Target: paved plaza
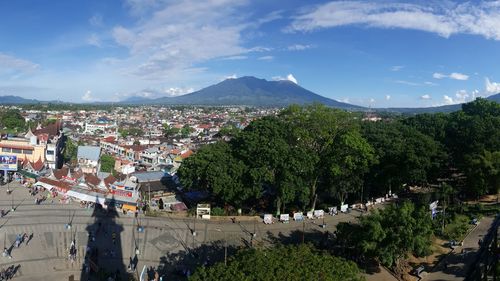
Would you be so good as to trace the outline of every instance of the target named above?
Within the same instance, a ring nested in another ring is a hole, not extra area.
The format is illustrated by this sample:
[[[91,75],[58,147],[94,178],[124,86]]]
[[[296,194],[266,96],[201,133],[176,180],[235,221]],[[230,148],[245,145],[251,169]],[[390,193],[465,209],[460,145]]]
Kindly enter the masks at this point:
[[[226,245],[229,253],[239,248],[253,245],[266,245],[276,241],[292,243],[299,243],[302,239],[302,228],[306,231],[305,242],[321,242],[326,231],[333,232],[337,223],[341,221],[354,221],[361,213],[354,211],[349,214],[343,214],[333,217],[329,216],[325,218],[326,228],[321,228],[322,220],[301,222],[279,223],[265,225],[261,222],[246,221],[238,223],[193,220],[188,218],[152,217],[139,216],[137,220],[133,216],[120,213],[115,217],[96,215],[94,209],[81,208],[77,203],[61,204],[58,199],[48,199],[39,205],[35,204],[35,198],[29,195],[28,189],[16,183],[11,183],[10,188],[14,192],[7,196],[5,185],[1,189],[0,209],[10,212],[0,220],[0,243],[4,242],[4,248],[11,249],[12,258],[0,257],[0,268],[20,265],[15,276],[16,280],[82,280],[82,269],[87,245],[99,249],[99,265],[113,271],[125,272],[131,257],[135,257],[136,248],[139,254],[136,275],[144,265],[153,267],[164,266],[167,272],[171,272],[203,262],[221,260]],[[34,234],[27,246],[24,242],[19,248],[13,247],[17,234]],[[73,239],[76,243],[77,252],[75,262],[69,260],[69,250]],[[97,237],[95,242],[90,241],[89,230]],[[138,223],[145,228],[143,232],[136,231]],[[113,244],[113,232],[117,241]],[[16,211],[10,211],[13,205]],[[66,224],[71,224],[71,228],[67,228]],[[256,237],[251,236],[255,231]]]

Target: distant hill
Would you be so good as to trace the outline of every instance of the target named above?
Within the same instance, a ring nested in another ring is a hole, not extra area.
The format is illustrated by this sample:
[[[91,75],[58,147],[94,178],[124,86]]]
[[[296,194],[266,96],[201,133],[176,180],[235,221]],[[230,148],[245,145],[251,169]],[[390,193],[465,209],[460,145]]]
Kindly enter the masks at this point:
[[[5,95],[7,96],[0,96],[0,104],[10,104],[14,105],[19,104],[50,104],[48,103],[55,104],[67,104],[67,102],[57,101],[58,100],[46,101],[42,101],[35,99],[28,99],[17,96],[9,95]]]
[[[437,112],[447,113],[456,111],[461,110],[463,104],[455,104],[451,105],[448,105],[432,107],[416,108],[377,108],[373,110],[384,112],[392,112],[412,114],[431,113],[439,113]],[[487,97],[486,100],[494,101],[500,104],[500,93]]]
[[[26,99],[18,96],[8,95],[6,96],[0,96],[0,104],[34,104],[39,103],[41,102],[35,99]]]
[[[186,95],[174,97],[164,97],[157,99],[141,101],[148,104],[189,105],[237,105],[260,106],[286,106],[292,104],[303,104],[320,103],[337,108],[348,109],[363,109],[363,107],[341,102],[318,95],[290,81],[269,81],[249,76],[233,79],[228,79],[216,84]],[[130,99],[125,102],[130,104]]]

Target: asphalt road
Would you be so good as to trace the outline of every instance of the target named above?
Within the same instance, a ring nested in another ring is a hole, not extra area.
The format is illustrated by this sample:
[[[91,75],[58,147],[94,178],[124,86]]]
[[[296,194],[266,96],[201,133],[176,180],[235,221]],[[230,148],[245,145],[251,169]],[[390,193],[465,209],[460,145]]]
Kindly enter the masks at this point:
[[[479,224],[464,240],[463,246],[455,248],[452,253],[446,256],[434,270],[426,275],[423,279],[427,281],[457,280],[464,280],[465,276],[479,249],[479,240],[483,238],[487,233],[495,218],[490,217],[486,217],[481,220]]]

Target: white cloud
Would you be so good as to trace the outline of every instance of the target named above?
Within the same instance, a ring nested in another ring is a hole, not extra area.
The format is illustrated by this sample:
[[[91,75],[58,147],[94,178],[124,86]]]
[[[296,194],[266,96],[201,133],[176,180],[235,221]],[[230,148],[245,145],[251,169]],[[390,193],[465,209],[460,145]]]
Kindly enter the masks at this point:
[[[340,101],[344,103],[349,103],[350,102],[349,98],[342,98]]]
[[[456,99],[454,101],[457,103],[462,103],[466,102],[466,101],[469,97],[469,95],[466,90],[458,90],[455,95]]]
[[[87,39],[87,43],[90,45],[97,47],[101,47],[101,42],[99,38],[96,34],[91,34]]]
[[[376,101],[374,98],[370,98],[369,102],[371,103],[375,103]]]
[[[500,3],[496,1],[484,1],[478,2],[474,1],[459,3],[447,1],[417,2],[422,4],[399,3],[380,1],[336,1],[315,6],[312,10],[305,10],[296,17],[286,31],[310,31],[323,28],[329,28],[350,25],[357,25],[375,28],[382,28],[391,29],[395,28],[416,30],[434,33],[446,38],[454,34],[470,34],[482,36],[488,39],[500,40]]]
[[[433,82],[427,81],[425,81],[424,84],[430,86],[436,86],[437,84]]]
[[[258,58],[258,60],[262,60],[269,61],[274,59],[274,56],[267,55],[269,56],[262,56]]]
[[[90,102],[91,101],[96,101],[96,99],[92,96],[92,92],[89,90],[87,90],[83,96],[80,98],[84,101]]]
[[[40,67],[39,65],[30,61],[22,59],[12,56],[4,54],[0,52],[0,71],[4,70],[5,71],[9,72],[13,72],[32,73],[38,70]]]
[[[446,95],[445,96],[444,94],[443,99],[445,105],[455,104],[456,103],[452,100],[454,99]]]
[[[455,93],[455,98],[451,97],[452,96],[444,95],[443,98],[443,103],[438,105],[444,105],[457,104],[469,102],[473,100],[478,96],[479,92],[478,90],[473,90],[470,94],[465,90],[460,90]]]
[[[286,78],[287,80],[292,82],[296,84],[298,84],[298,82],[295,77],[291,74],[288,74]]]
[[[246,59],[249,57],[241,55],[237,55],[235,56],[231,56],[223,58],[223,60],[241,60]]]
[[[428,100],[432,98],[431,97],[429,94],[425,94],[421,96],[420,95],[420,99],[424,100]]]
[[[164,91],[167,95],[171,97],[184,95],[190,93],[191,93],[195,90],[192,88],[184,88],[174,87],[170,87]]]
[[[404,66],[398,65],[394,66],[393,65],[390,69],[390,70],[395,72],[399,71],[404,68]]]
[[[402,84],[412,86],[417,86],[421,84],[414,82],[413,82],[402,80],[396,80],[393,82],[400,84]]]
[[[442,79],[447,77],[447,75],[440,73],[434,73],[433,76],[433,78],[438,79]]]
[[[454,72],[449,75],[449,77],[450,79],[461,80],[463,81],[468,80],[469,76],[461,73],[458,73]]]
[[[150,1],[129,0],[127,4],[133,14],[141,16],[131,27],[115,26],[111,32],[116,43],[128,49],[130,54],[129,60],[131,65],[124,67],[124,72],[151,80],[160,80],[187,72],[200,72],[205,70],[195,65],[217,58],[227,58],[242,55],[249,52],[263,52],[271,49],[264,47],[247,48],[242,46],[242,37],[241,33],[249,28],[249,19],[241,16],[238,8],[249,3],[245,0],[225,0],[203,1],[191,0],[158,2]]]
[[[449,75],[441,73],[435,73],[433,74],[433,78],[437,79],[450,78],[448,79],[460,80],[464,81],[469,79],[469,76],[465,74],[454,72],[452,73],[449,74]]]
[[[487,93],[491,94],[495,94],[500,93],[500,83],[496,82],[490,82],[489,78],[485,78],[485,89]]]
[[[92,16],[89,20],[90,25],[95,26],[93,27],[98,27],[102,26],[102,16],[100,14],[96,14]]]
[[[230,79],[237,79],[237,75],[235,74],[231,74],[233,75],[225,76],[223,80]]]
[[[391,99],[391,95],[386,95],[385,98],[386,100],[390,100]]]
[[[296,45],[291,45],[287,47],[287,50],[292,51],[300,51],[312,48],[314,46],[310,45],[306,45],[298,44],[294,44]]]
[[[272,77],[272,80],[277,81],[288,81],[292,82],[296,84],[298,84],[298,82],[296,78],[291,74],[289,74],[285,77],[280,76],[276,76]]]

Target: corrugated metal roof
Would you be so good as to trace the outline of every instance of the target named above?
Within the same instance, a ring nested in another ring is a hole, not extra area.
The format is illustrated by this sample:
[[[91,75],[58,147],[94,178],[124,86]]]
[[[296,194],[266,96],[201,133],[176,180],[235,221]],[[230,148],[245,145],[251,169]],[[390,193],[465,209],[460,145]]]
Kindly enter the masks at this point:
[[[100,147],[96,146],[78,146],[77,158],[80,159],[80,158],[87,159],[93,161],[98,161],[99,159],[101,150]]]

